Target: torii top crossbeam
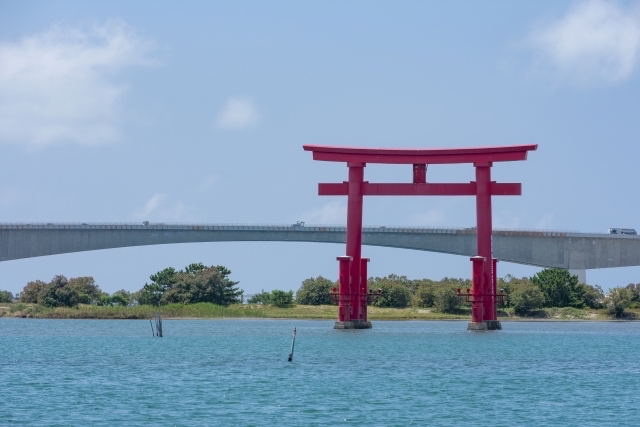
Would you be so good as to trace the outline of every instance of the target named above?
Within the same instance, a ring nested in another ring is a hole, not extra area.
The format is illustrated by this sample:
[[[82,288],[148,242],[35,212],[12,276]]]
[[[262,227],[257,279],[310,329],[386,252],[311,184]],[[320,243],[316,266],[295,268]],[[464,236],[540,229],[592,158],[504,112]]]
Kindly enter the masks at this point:
[[[304,151],[313,151],[313,159],[323,161],[346,162],[378,163],[387,164],[443,164],[476,163],[526,160],[528,151],[536,150],[537,145],[522,145],[487,147],[453,148],[407,149],[370,148],[323,146],[317,145],[303,145]]]

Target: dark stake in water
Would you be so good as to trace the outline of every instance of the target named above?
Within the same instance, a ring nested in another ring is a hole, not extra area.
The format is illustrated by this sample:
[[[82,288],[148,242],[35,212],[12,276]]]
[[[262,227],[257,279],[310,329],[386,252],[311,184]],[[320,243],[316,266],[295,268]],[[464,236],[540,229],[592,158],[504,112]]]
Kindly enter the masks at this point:
[[[162,324],[162,319],[160,314],[158,313],[157,312],[154,318],[155,322],[155,326],[154,328],[154,324],[150,318],[150,320],[152,332],[153,336],[158,337],[163,337]]]
[[[296,335],[296,329],[294,326],[293,336],[292,338],[291,349],[290,353],[288,357],[288,362],[292,362],[293,358],[294,350]]]

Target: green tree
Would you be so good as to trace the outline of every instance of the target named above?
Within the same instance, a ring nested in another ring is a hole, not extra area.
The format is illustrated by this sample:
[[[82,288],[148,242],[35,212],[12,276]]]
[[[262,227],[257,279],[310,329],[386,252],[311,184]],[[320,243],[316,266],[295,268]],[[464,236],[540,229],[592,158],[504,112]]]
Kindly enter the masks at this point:
[[[373,305],[379,307],[406,308],[410,303],[413,295],[407,286],[401,282],[403,280],[396,280],[397,276],[392,275],[384,278],[377,277],[368,280],[368,288],[374,290],[381,289],[383,294],[374,300]]]
[[[582,299],[585,306],[594,309],[599,309],[605,307],[605,300],[604,293],[599,285],[592,286],[584,284],[580,284],[582,285],[584,291]]]
[[[410,292],[413,295],[416,291],[421,281],[417,280],[409,280],[406,276],[402,276],[394,274],[390,274],[382,279],[387,282],[392,283],[406,287]]]
[[[38,301],[39,304],[50,307],[70,307],[77,306],[80,302],[80,296],[76,289],[68,286],[69,283],[67,278],[62,275],[56,275],[47,286]]]
[[[123,289],[117,291],[111,295],[112,304],[115,305],[124,306],[128,306],[131,302],[131,293]]]
[[[158,284],[153,282],[149,284],[147,282],[143,287],[138,293],[139,297],[138,300],[139,304],[144,305],[152,305],[156,306],[160,305],[162,298],[164,294],[163,288]]]
[[[330,293],[333,287],[337,287],[337,284],[319,275],[317,278],[310,278],[303,281],[301,286],[296,293],[296,301],[298,304],[309,305],[328,305],[335,304],[331,298]]]
[[[497,285],[497,289],[503,291],[505,296],[503,297],[501,302],[498,303],[499,306],[504,307],[513,307],[514,304],[512,300],[512,296],[517,290],[521,290],[532,285],[531,279],[527,277],[518,278],[508,274],[503,278],[498,278]]]
[[[96,301],[96,305],[101,306],[113,306],[113,302],[110,295],[108,293],[104,292],[100,295],[100,298]]]
[[[417,289],[415,294],[412,300],[412,305],[416,307],[424,308],[433,307],[435,303],[436,289],[436,284],[429,280],[426,280],[421,283]]]
[[[11,292],[3,290],[0,290],[0,303],[12,303],[13,301],[13,295]]]
[[[636,284],[631,283],[625,287],[629,290],[631,297],[631,301],[630,308],[639,308],[640,306],[640,283]]]
[[[178,279],[176,277],[178,273],[173,267],[168,267],[163,270],[156,273],[150,276],[150,279],[153,284],[157,285],[162,292],[165,292],[171,289]],[[194,264],[189,265],[193,266]]]
[[[202,302],[207,302],[225,306],[235,303],[239,303],[243,291],[236,286],[238,283],[231,280],[227,276],[231,274],[231,271],[222,266],[201,267],[193,268],[194,264],[192,264],[183,271],[178,272],[174,277],[174,285],[164,293],[160,301],[161,304],[172,303],[177,303],[190,304]]]
[[[545,297],[541,290],[536,286],[532,285],[526,286],[519,286],[512,291],[510,295],[510,300],[516,314],[521,316],[529,314],[531,311],[541,309],[544,305]]]
[[[567,270],[551,268],[545,269],[535,274],[531,279],[532,283],[540,288],[545,297],[545,307],[574,307],[581,308],[583,305],[583,298],[585,291],[584,287],[579,284],[577,275],[571,275]]]
[[[272,304],[278,307],[289,307],[293,305],[294,300],[293,295],[293,291],[286,291],[275,289],[271,291],[271,304]]]
[[[462,304],[462,300],[458,295],[457,297],[456,288],[449,286],[445,286],[439,285],[435,291],[434,306],[436,310],[445,313],[455,313],[459,309]]]
[[[151,283],[146,283],[139,292],[138,303],[144,305],[153,305],[157,306],[164,303],[163,298],[166,293],[173,288],[177,281],[178,272],[172,267],[168,267],[150,276]],[[192,263],[188,268],[194,265]]]
[[[88,276],[86,277],[69,278],[67,286],[74,290],[78,295],[78,302],[85,304],[96,304],[99,299],[100,299],[102,292],[99,286],[95,282],[93,277]]]
[[[623,317],[625,309],[629,307],[631,304],[633,296],[631,291],[626,288],[612,288],[609,292],[606,298],[606,302],[607,312],[611,315],[617,318]]]
[[[265,305],[267,304],[271,304],[271,292],[262,292],[254,295],[246,301],[250,304],[261,304]]]
[[[38,280],[27,283],[20,295],[20,302],[27,303],[31,303],[35,304],[39,303],[41,299],[44,292],[48,285],[47,283],[40,280]]]

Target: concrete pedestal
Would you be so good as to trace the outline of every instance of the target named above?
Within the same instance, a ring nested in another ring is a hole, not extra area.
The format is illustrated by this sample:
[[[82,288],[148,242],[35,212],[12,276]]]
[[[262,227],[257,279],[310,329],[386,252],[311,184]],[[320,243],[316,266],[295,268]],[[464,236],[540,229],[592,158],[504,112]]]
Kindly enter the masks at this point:
[[[494,320],[489,320],[481,322],[469,322],[467,330],[476,331],[500,330],[502,329],[500,321]]]
[[[372,325],[370,321],[356,320],[349,321],[343,321],[345,322],[336,321],[334,325],[334,329],[371,329]]]
[[[502,328],[500,321],[496,320],[487,320],[489,321],[485,321],[488,330],[501,330]]]

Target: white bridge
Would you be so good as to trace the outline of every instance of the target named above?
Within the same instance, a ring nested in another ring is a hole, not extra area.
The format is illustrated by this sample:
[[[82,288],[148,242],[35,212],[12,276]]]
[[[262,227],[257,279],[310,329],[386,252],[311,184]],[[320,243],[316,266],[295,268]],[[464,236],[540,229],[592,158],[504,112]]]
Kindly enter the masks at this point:
[[[312,226],[302,224],[280,225],[188,224],[149,223],[5,223],[0,225],[0,261],[4,261],[76,252],[136,246],[199,242],[256,241],[278,241],[332,243],[344,243],[346,236],[345,226],[316,225]],[[585,270],[640,265],[640,236],[600,234],[554,231],[493,230],[494,256],[501,261],[544,267],[552,267],[570,270],[579,276],[582,281],[586,280]],[[363,245],[371,245],[445,253],[470,257],[476,255],[476,229],[459,228],[387,227],[363,227]]]

